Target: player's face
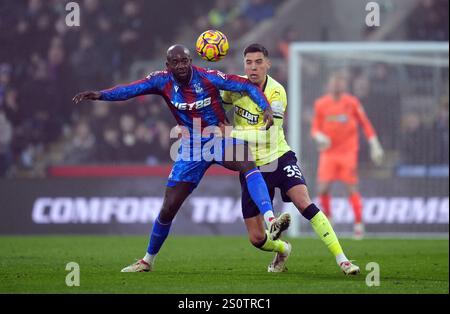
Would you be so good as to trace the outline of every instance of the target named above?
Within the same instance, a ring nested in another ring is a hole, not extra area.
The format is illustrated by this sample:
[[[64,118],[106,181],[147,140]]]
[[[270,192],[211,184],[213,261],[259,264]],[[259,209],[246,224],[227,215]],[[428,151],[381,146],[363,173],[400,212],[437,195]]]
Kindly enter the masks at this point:
[[[346,81],[344,78],[337,76],[333,76],[329,81],[328,89],[330,93],[340,94],[346,91],[347,85]]]
[[[262,85],[265,81],[267,73],[270,68],[270,60],[264,56],[263,52],[254,52],[252,53],[247,53],[244,58],[244,64],[245,72],[247,76],[251,82],[258,85]]]
[[[183,82],[188,80],[190,76],[192,60],[191,59],[188,55],[184,54],[174,54],[167,58],[167,60],[166,65],[169,71],[172,72],[176,79]]]

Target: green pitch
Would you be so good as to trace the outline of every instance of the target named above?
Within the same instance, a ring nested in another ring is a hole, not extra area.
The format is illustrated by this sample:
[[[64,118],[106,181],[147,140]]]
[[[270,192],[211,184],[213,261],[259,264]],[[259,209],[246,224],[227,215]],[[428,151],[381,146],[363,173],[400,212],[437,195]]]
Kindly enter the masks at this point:
[[[262,252],[252,247],[245,237],[187,237],[177,236],[169,237],[157,258],[155,273],[120,273],[121,268],[142,257],[147,245],[147,237],[111,236],[94,236],[76,237],[57,236],[53,237],[0,237],[0,293],[199,293],[398,293],[449,293],[449,243],[447,239],[369,239],[361,241],[342,240],[341,243],[349,258],[356,260],[363,273],[356,277],[345,277],[336,266],[334,259],[319,240],[314,238],[290,240],[293,245],[293,252],[288,263],[289,271],[281,274],[267,273],[267,267],[274,253]],[[70,272],[65,270],[67,262],[77,262],[80,266],[80,287],[66,287],[65,277]],[[380,266],[380,287],[370,287],[366,286],[366,276],[369,272],[364,268],[368,262],[377,262]]]

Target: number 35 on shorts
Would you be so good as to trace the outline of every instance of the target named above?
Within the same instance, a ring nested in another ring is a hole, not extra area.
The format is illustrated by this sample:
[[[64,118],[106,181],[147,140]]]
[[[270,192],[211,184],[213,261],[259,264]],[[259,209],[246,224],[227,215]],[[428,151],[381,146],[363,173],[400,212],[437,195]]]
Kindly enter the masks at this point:
[[[283,168],[283,169],[286,173],[288,178],[289,177],[293,177],[297,178],[302,179],[302,174],[299,167],[296,165],[289,165]]]

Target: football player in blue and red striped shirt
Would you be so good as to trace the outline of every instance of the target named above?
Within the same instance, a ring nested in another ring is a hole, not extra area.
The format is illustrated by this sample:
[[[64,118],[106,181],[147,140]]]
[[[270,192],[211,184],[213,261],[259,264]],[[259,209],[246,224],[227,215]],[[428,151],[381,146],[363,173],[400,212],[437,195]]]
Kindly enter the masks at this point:
[[[237,139],[215,136],[218,127],[227,122],[219,90],[247,93],[263,112],[267,130],[273,123],[272,110],[263,92],[248,80],[239,76],[226,74],[215,70],[209,70],[192,65],[192,59],[188,49],[181,45],[174,45],[167,50],[166,70],[154,72],[144,79],[128,84],[101,91],[89,91],[80,93],[72,99],[76,103],[85,100],[122,101],[141,95],[153,94],[162,96],[183,131],[180,148],[168,180],[162,208],[154,224],[147,252],[144,258],[122,270],[122,272],[132,272],[151,271],[156,256],[170,231],[171,223],[184,201],[197,186],[207,169],[215,162],[229,169],[241,173],[246,179],[251,197],[263,215],[269,230],[269,241],[277,242],[281,232],[289,227],[290,215],[285,213],[275,218],[270,197],[264,180],[252,158],[248,157],[243,161],[237,161],[236,152],[247,152],[246,143]]]

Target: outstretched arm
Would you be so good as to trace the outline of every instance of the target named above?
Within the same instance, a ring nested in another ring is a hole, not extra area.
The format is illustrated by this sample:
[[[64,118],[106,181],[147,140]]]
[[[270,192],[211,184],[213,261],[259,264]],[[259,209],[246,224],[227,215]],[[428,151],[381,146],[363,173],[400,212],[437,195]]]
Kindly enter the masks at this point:
[[[120,85],[106,90],[100,91],[88,91],[82,92],[78,94],[73,98],[73,102],[77,104],[78,103],[84,100],[94,100],[117,101],[121,101],[125,100],[142,95],[156,93],[158,92],[158,87],[161,83],[163,79],[163,75],[155,72],[150,75],[146,78],[141,80],[136,81],[126,85]]]
[[[101,93],[97,91],[87,91],[79,93],[71,100],[76,104],[77,104],[82,101],[87,100],[99,100],[101,97]]]

